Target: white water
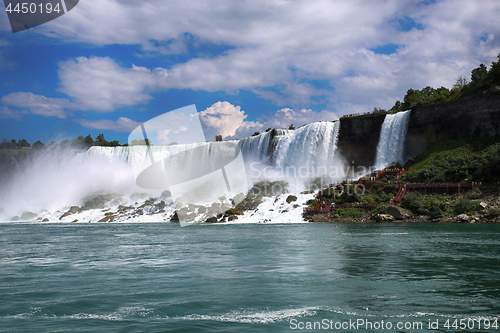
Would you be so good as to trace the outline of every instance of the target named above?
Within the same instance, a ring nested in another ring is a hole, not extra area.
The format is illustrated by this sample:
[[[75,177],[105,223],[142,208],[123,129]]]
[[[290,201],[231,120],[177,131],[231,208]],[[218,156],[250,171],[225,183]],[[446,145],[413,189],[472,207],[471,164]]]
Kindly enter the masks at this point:
[[[343,162],[337,151],[337,143],[340,127],[340,121],[335,122],[320,122],[309,124],[295,130],[275,130],[252,137],[241,139],[241,149],[248,168],[247,172],[252,180],[269,179],[281,179],[289,182],[295,190],[299,191],[307,187],[307,182],[322,176],[327,183],[342,179],[344,175]]]
[[[0,192],[0,221],[10,221],[13,216],[20,216],[25,212],[35,213],[37,217],[29,219],[40,221],[45,218],[52,222],[59,221],[61,216],[72,206],[82,206],[88,199],[100,194],[118,193],[119,198],[106,204],[105,209],[92,209],[62,218],[62,222],[97,222],[108,213],[118,215],[119,205],[133,207],[129,213],[120,215],[113,222],[149,222],[169,220],[176,207],[172,200],[165,200],[168,206],[161,212],[152,205],[142,207],[148,198],[155,198],[154,204],[161,202],[160,196],[164,188],[147,190],[135,185],[136,176],[154,161],[160,161],[175,155],[188,169],[195,165],[216,165],[235,152],[234,147],[240,147],[245,166],[236,171],[228,166],[226,171],[233,190],[232,196],[238,194],[238,187],[248,189],[255,181],[284,179],[289,182],[289,191],[297,193],[304,189],[310,179],[323,176],[338,179],[342,176],[342,161],[336,150],[340,122],[320,122],[307,125],[295,130],[275,130],[256,136],[233,141],[195,143],[187,145],[115,147],[92,147],[84,153],[50,152],[40,156],[22,172],[18,173]],[[247,212],[238,222],[302,222],[301,215],[303,205],[312,195],[298,195],[298,200],[289,204],[285,201],[288,195],[283,195],[265,200],[254,213]],[[231,175],[246,171],[247,181],[231,182]],[[139,209],[143,209],[144,215],[134,214]],[[137,198],[137,193],[144,193],[141,200]],[[209,191],[217,192],[212,186]],[[224,203],[231,204],[228,198]],[[219,182],[224,188],[225,182]]]
[[[386,115],[384,122],[382,126],[377,151],[375,166],[378,169],[382,169],[391,163],[396,162],[400,163],[402,166],[405,162],[404,157],[404,149],[406,136],[410,113],[409,111]]]

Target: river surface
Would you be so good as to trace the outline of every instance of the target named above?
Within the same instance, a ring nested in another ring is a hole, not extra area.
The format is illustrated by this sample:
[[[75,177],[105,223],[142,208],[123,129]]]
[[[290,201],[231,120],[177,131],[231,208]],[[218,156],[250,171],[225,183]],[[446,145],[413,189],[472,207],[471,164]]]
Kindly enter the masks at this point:
[[[417,224],[276,224],[196,225],[184,227],[172,223],[138,224],[10,224],[0,224],[0,332],[269,332],[318,331],[357,332],[472,332],[499,331],[500,299],[500,225]],[[460,331],[460,324],[469,326]]]

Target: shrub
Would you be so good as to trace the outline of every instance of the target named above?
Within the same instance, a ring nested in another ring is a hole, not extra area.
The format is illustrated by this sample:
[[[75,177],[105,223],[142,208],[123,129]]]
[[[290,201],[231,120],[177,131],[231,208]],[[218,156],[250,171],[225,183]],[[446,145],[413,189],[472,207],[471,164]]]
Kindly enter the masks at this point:
[[[496,217],[496,216],[500,216],[500,209],[498,208],[492,208],[489,212],[489,216]]]
[[[482,195],[480,190],[477,188],[473,189],[475,190],[470,191],[466,194],[467,198],[472,200],[476,199],[480,199]]]
[[[386,185],[382,187],[382,190],[385,194],[389,195],[393,194],[394,196],[396,193],[395,187],[392,185]]]
[[[476,201],[463,198],[459,198],[454,202],[453,207],[454,213],[458,215],[459,214],[466,214],[470,215],[474,213],[476,210],[478,206],[478,202]]]
[[[447,214],[448,212],[448,206],[446,202],[442,196],[440,195],[435,195],[427,198],[424,202],[423,206],[429,213],[429,215],[433,218],[441,217]]]
[[[357,218],[362,216],[363,212],[363,210],[358,208],[343,208],[338,210],[337,209],[336,215],[337,213],[340,217],[347,218]]]
[[[418,192],[408,192],[402,199],[401,203],[401,207],[408,209],[415,212],[422,210],[423,203],[423,199],[421,194]]]

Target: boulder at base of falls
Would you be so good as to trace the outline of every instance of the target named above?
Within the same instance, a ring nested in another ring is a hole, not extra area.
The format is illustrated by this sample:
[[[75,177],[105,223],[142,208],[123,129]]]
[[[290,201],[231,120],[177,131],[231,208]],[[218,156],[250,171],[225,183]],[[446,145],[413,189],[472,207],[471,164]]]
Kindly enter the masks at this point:
[[[69,212],[64,213],[59,219],[60,220],[61,220],[66,217],[72,214]]]
[[[488,206],[488,204],[484,202],[480,202],[477,208],[477,211],[484,211]]]
[[[84,205],[84,207],[88,207],[90,209],[100,209],[104,208],[106,203],[116,198],[116,195],[110,194],[106,194],[108,195],[98,195],[95,197],[87,201]]]
[[[73,213],[73,214],[78,212],[80,209],[80,207],[78,206],[71,206],[69,210],[68,211],[68,212]]]
[[[457,216],[456,217],[457,222],[462,223],[468,222],[470,219],[470,217],[466,214],[461,214]]]
[[[324,215],[320,214],[316,214],[312,216],[312,221],[315,222],[329,222],[328,217],[327,219]]]
[[[250,193],[255,194],[253,195],[274,196],[284,193],[288,193],[288,188],[287,190],[288,183],[283,181],[276,181],[272,182],[266,181],[262,181],[253,185],[252,190],[251,188]]]
[[[26,221],[29,220],[35,219],[37,216],[37,214],[30,212],[24,212],[21,217],[20,220]]]
[[[287,203],[291,203],[292,202],[297,201],[297,197],[293,195],[289,195],[286,200]]]
[[[387,209],[387,213],[389,214],[393,217],[398,220],[402,220],[406,219],[410,217],[410,214],[402,208],[397,206],[388,206]]]
[[[209,218],[204,222],[209,223],[218,223],[218,220],[216,216],[213,216]]]
[[[392,215],[386,214],[377,214],[374,219],[377,222],[390,222],[394,221],[394,217]]]
[[[105,217],[98,221],[99,222],[113,222],[115,218],[115,216],[110,214],[110,215],[105,216]]]

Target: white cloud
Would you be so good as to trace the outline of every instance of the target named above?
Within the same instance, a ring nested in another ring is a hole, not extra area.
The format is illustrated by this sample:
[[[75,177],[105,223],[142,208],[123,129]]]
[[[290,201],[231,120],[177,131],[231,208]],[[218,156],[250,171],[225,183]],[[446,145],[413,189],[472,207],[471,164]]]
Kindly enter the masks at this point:
[[[69,41],[86,42],[99,45],[120,44],[142,44],[144,53],[151,55],[185,53],[188,33],[200,44],[229,45],[232,49],[213,58],[190,52],[191,59],[160,71],[126,69],[107,58],[94,58],[63,63],[60,74],[64,92],[86,107],[101,112],[109,112],[119,107],[144,103],[150,99],[149,91],[173,88],[233,92],[243,89],[250,90],[281,105],[293,105],[299,108],[308,107],[318,98],[325,99],[329,108],[351,105],[355,109],[369,105],[387,108],[392,105],[383,105],[394,97],[402,98],[408,88],[421,88],[427,85],[451,87],[458,75],[470,76],[470,70],[482,62],[488,65],[500,51],[500,2],[496,0],[441,0],[426,6],[417,0],[356,1],[326,0],[297,1],[267,0],[244,1],[222,0],[215,2],[200,0],[179,2],[116,0],[83,0],[68,14],[41,27],[36,31]],[[398,27],[398,19],[410,17],[424,26],[424,30],[401,31]],[[376,54],[369,49],[390,43],[402,46],[392,56]],[[307,80],[320,80],[334,88],[325,90],[307,84]],[[485,33],[488,37],[486,41],[479,40]]]
[[[223,138],[230,139],[241,138],[263,130],[267,128],[287,128],[292,124],[296,127],[312,122],[325,121],[333,121],[338,119],[337,115],[332,111],[324,110],[320,112],[316,112],[310,109],[293,110],[289,108],[284,108],[279,110],[274,114],[266,118],[259,121],[246,121],[247,116],[240,106],[236,106],[226,101],[216,103],[207,109],[200,112],[200,118],[206,129],[210,134],[208,139],[213,139],[214,135],[221,134]]]
[[[284,108],[277,111],[275,115],[267,120],[264,124],[266,127],[277,128],[287,128],[292,124],[296,127],[301,126],[308,123],[322,121],[333,121],[339,119],[335,112],[324,110],[320,112],[316,112],[310,109],[301,109],[295,111],[289,108]]]
[[[254,128],[261,128],[263,125],[252,121],[244,121],[248,117],[240,106],[235,106],[228,102],[220,102],[220,101],[205,110],[200,112],[200,120],[205,126],[211,128],[211,136],[215,134],[222,135],[223,138],[235,136],[237,130],[244,131]]]
[[[22,116],[22,115],[26,113],[25,111],[17,111],[10,109],[6,107],[0,107],[0,118],[3,119],[8,119],[21,120]]]
[[[49,98],[29,92],[18,92],[16,93],[12,93],[3,97],[2,102],[7,105],[28,109],[34,114],[49,117],[54,116],[63,119],[67,117],[65,110],[77,107],[65,98]]]
[[[123,68],[110,58],[90,57],[91,58],[80,57],[75,60],[69,60],[60,64],[59,75],[61,83],[60,91],[73,98],[83,109],[92,110],[99,112],[110,112],[120,107],[129,106],[145,103],[152,98],[146,91],[149,87],[156,87],[166,75],[163,69],[158,69],[151,71],[143,67],[133,66],[133,68]]]
[[[118,132],[129,132],[142,124],[140,123],[125,117],[120,117],[117,121],[109,120],[100,120],[78,119],[74,120],[84,127],[89,128],[95,129],[108,130]]]

